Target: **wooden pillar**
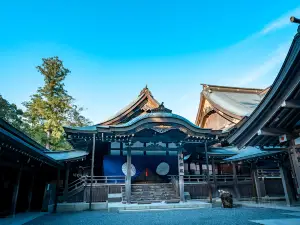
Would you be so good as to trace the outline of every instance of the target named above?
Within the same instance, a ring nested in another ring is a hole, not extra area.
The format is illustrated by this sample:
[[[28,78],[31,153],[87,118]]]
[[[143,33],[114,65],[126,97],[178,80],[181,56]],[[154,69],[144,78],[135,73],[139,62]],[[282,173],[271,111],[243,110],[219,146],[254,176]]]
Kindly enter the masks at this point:
[[[53,213],[56,213],[57,209],[57,205],[58,201],[59,190],[60,186],[59,187],[60,179],[60,169],[58,169],[57,172],[57,177],[56,186],[55,190],[56,188],[54,202]]]
[[[178,179],[179,183],[179,191],[180,201],[183,202],[185,201],[184,192],[184,161],[182,151],[181,149],[179,152],[178,150],[178,169],[179,181]]]
[[[48,212],[49,201],[49,197],[48,188],[49,184],[47,183],[45,183],[43,198],[42,208],[41,211],[46,212]]]
[[[63,196],[64,202],[67,202],[68,192],[69,177],[70,163],[67,163],[66,166],[65,176],[64,187],[64,198]]]
[[[238,182],[236,168],[236,164],[234,163],[232,163],[233,173],[233,178],[234,190],[236,194],[236,198],[239,199],[240,199],[240,193],[238,187]]]
[[[293,194],[292,187],[290,185],[288,178],[288,169],[283,166],[284,165],[279,165],[280,174],[282,181],[283,188],[284,190],[285,197],[287,206],[291,206],[293,201],[293,199],[292,192]]]
[[[252,180],[253,180],[256,192],[256,198],[257,196],[256,200],[259,201],[261,198],[261,192],[260,183],[257,172],[257,169],[253,168],[252,171]]]
[[[205,142],[205,148],[206,164],[206,172],[207,184],[209,196],[209,202],[212,203],[212,189],[210,183],[209,167],[208,166],[209,162],[208,161],[208,152],[207,139]]]
[[[127,166],[126,181],[125,188],[127,204],[130,204],[131,202],[131,149],[128,149],[127,152]]]
[[[221,169],[221,165],[219,164],[217,164],[218,175],[221,175],[222,173]]]
[[[16,182],[14,186],[14,189],[12,199],[12,204],[11,213],[13,217],[15,216],[17,203],[19,190],[21,176],[22,176],[23,169],[23,165],[22,164],[18,172]]]
[[[216,168],[215,165],[214,157],[212,157],[212,169],[214,184],[216,188],[217,186],[217,182],[216,178],[215,169]]]
[[[91,178],[90,189],[89,210],[92,210],[92,206],[93,194],[93,186],[94,170],[94,164],[95,150],[96,138],[96,134],[93,134],[93,138],[92,153],[91,171]]]
[[[31,182],[28,195],[28,207],[27,211],[30,211],[31,209],[31,204],[33,191],[35,176],[33,173],[31,180]]]
[[[298,161],[297,152],[298,151],[300,150],[295,147],[295,141],[291,139],[290,146],[291,147],[289,153],[290,162],[295,178],[295,180],[297,184],[297,194],[300,195],[300,162]]]

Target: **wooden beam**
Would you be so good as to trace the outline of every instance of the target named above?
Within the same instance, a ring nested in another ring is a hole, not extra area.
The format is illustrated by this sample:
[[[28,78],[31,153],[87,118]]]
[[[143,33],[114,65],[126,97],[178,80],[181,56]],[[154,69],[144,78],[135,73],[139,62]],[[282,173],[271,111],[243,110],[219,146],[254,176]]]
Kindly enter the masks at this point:
[[[28,207],[27,211],[28,213],[31,209],[31,203],[32,199],[33,191],[34,186],[35,174],[32,174],[31,182],[28,194]]]
[[[180,200],[181,202],[185,202],[184,191],[184,177],[183,179],[184,173],[184,162],[182,150],[180,151],[178,151],[178,171],[179,181],[178,179],[179,185],[179,190]]]
[[[208,160],[208,152],[207,139],[205,142],[205,150],[206,166],[206,170],[207,184],[209,195],[209,202],[212,203],[212,189],[210,183],[209,171]]]
[[[300,100],[299,100],[291,99],[293,100],[284,101],[281,106],[281,107],[290,108],[300,108]]]
[[[212,157],[212,163],[211,161],[212,165],[212,171],[214,183],[215,187],[217,187],[217,184],[215,170],[215,164],[214,157]]]
[[[240,199],[240,193],[238,187],[238,182],[237,178],[236,165],[235,163],[232,163],[233,175],[234,186],[234,190],[236,194],[236,198],[239,199]]]
[[[56,189],[55,193],[54,204],[53,209],[53,213],[56,213],[57,211],[57,206],[58,200],[59,190],[60,174],[60,169],[61,168],[57,169],[57,176],[56,185],[55,189]]]
[[[0,166],[13,168],[15,169],[19,169],[21,168],[21,164],[17,163],[8,162],[1,160],[0,161]],[[34,167],[30,167],[22,165],[22,170],[24,171],[28,171],[30,172],[35,169]]]
[[[19,190],[20,182],[23,170],[22,165],[21,165],[20,169],[19,169],[16,181],[16,185],[15,183],[14,188],[12,199],[12,205],[11,212],[13,217],[15,216],[17,203]]]
[[[261,197],[261,190],[260,181],[258,177],[257,170],[257,169],[253,170],[252,171],[253,176],[256,192],[257,200],[260,201]]]
[[[290,136],[291,134],[291,133],[284,129],[276,128],[263,128],[259,130],[258,129],[257,135],[262,136],[278,136],[286,134],[286,135]]]
[[[64,189],[64,202],[67,202],[68,192],[69,177],[70,163],[67,163],[66,165],[65,178],[64,186],[65,184]]]
[[[282,183],[284,191],[286,202],[287,206],[291,206],[292,202],[293,204],[292,188],[289,183],[288,178],[288,173],[287,175],[288,171],[287,168],[286,168],[281,165],[279,167],[280,171],[280,175],[282,180]]]
[[[131,151],[130,147],[127,151],[127,165],[126,182],[125,186],[126,200],[129,205],[131,202]]]
[[[93,189],[92,191],[93,187],[93,183],[94,171],[94,165],[95,149],[95,135],[97,134],[93,134],[93,139],[92,154],[91,170],[91,177],[90,192],[89,210],[92,210],[92,201]]]

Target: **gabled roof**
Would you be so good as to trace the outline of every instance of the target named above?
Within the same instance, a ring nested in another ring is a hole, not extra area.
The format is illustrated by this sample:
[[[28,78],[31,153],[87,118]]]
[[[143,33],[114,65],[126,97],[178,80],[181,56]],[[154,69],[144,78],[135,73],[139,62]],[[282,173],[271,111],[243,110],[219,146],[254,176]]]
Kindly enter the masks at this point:
[[[283,134],[289,135],[294,129],[300,119],[300,109],[294,106],[288,106],[287,103],[292,102],[298,102],[300,98],[300,25],[298,31],[294,38],[284,62],[277,76],[265,97],[242,125],[233,133],[227,139],[230,144],[233,144],[240,148],[244,146],[277,146],[284,145],[287,143],[279,143],[279,136]]]
[[[163,103],[156,108],[148,112],[138,116],[125,123],[110,125],[97,125],[85,127],[64,127],[69,142],[74,148],[78,149],[87,148],[87,147],[92,135],[98,140],[105,142],[112,142],[116,141],[120,142],[137,142],[135,141],[145,142],[145,138],[152,141],[151,142],[156,143],[163,140],[164,142],[173,143],[180,143],[184,142],[184,144],[192,145],[206,141],[211,144],[217,141],[219,137],[223,137],[222,131],[200,128],[185,118],[176,114],[173,114],[171,110],[164,107]]]
[[[64,127],[64,129],[67,134],[71,133],[75,133],[79,134],[80,133],[91,134],[99,132],[104,133],[112,133],[117,134],[120,132],[126,132],[132,130],[135,134],[136,130],[136,127],[140,126],[144,124],[149,123],[150,125],[146,127],[149,128],[152,126],[156,126],[159,124],[167,123],[169,124],[173,123],[176,124],[180,124],[191,131],[196,133],[193,135],[199,134],[203,135],[208,134],[221,135],[221,131],[201,128],[197,126],[182,116],[165,111],[156,111],[154,108],[153,112],[146,113],[142,115],[135,117],[131,120],[125,123],[113,125],[98,125],[82,127]]]
[[[140,93],[138,97],[128,105],[126,107],[122,109],[114,115],[106,120],[98,124],[101,125],[114,125],[128,122],[129,121],[133,118],[142,114],[150,110],[158,107],[159,105],[158,101],[153,97],[151,92],[150,91],[147,86],[140,92]]]
[[[196,119],[196,124],[201,126],[202,123],[205,116],[212,111],[216,112],[229,121],[233,123],[236,123],[246,116],[249,116],[261,101],[264,97],[267,92],[269,88],[265,89],[247,88],[219,86],[215,85],[202,84],[203,88],[201,93],[200,102]],[[205,101],[209,103],[211,107],[210,109],[204,109]]]

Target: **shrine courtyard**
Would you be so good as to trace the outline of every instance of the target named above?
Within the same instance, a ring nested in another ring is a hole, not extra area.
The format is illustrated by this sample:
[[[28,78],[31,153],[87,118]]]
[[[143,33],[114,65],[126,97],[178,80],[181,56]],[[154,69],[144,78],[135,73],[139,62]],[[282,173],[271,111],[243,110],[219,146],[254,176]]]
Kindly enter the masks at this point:
[[[61,225],[59,224],[68,225],[104,225],[108,224],[121,225],[127,224],[134,225],[140,224],[149,225],[172,225],[176,224],[180,225],[189,224],[187,225],[196,224],[219,224],[217,225],[226,224],[234,225],[232,224],[263,224],[267,225],[276,224],[288,224],[292,225],[296,224],[300,224],[300,212],[294,212],[285,210],[261,208],[240,207],[240,208],[227,209],[219,208],[213,208],[202,210],[188,210],[166,211],[138,212],[114,213],[110,213],[102,211],[89,211],[74,213],[66,213],[48,214],[26,223],[26,225]]]

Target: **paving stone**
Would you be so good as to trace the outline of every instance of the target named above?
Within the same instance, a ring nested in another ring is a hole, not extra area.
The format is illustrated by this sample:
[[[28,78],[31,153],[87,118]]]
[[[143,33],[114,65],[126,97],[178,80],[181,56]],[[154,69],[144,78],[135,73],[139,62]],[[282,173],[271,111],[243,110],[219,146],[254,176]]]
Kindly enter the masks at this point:
[[[253,221],[272,219],[273,220],[280,219],[280,221],[288,221],[293,218],[293,222],[300,218],[285,214],[290,211],[281,210],[260,208],[241,207],[239,208],[226,209],[222,208],[211,208],[196,210],[159,211],[151,212],[144,212],[124,213],[97,211],[88,211],[77,213],[61,213],[45,215],[25,224],[28,225],[113,225],[122,225],[126,224],[135,225],[141,224],[146,225],[194,225],[198,224],[205,225],[254,225]]]

